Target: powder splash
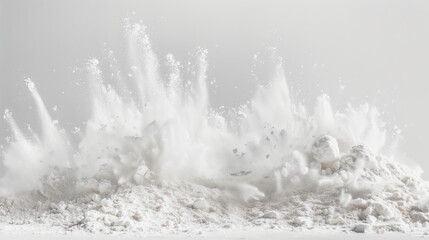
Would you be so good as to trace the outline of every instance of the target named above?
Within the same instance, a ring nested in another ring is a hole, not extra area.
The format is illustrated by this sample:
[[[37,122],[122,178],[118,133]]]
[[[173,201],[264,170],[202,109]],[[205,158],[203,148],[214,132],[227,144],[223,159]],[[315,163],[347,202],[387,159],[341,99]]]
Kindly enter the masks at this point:
[[[277,65],[273,78],[265,85],[259,87],[249,103],[225,114],[211,108],[208,95],[206,50],[198,50],[196,67],[190,72],[191,79],[182,79],[181,64],[170,55],[166,57],[171,71],[166,80],[161,77],[159,64],[143,25],[126,23],[126,30],[132,71],[129,84],[119,80],[115,86],[105,83],[99,61],[93,58],[87,65],[92,111],[78,144],[71,144],[71,133],[61,128],[60,124],[52,119],[35,85],[29,78],[25,81],[36,104],[41,124],[41,134],[21,130],[8,109],[3,116],[14,134],[2,154],[1,162],[4,169],[0,179],[0,221],[11,223],[39,223],[58,226],[71,231],[85,230],[99,232],[131,231],[136,233],[212,231],[221,228],[316,229],[320,228],[353,230],[357,232],[416,231],[429,225],[429,187],[417,173],[385,156],[389,148],[383,123],[376,108],[368,104],[355,107],[350,106],[342,112],[334,112],[327,95],[320,95],[312,111],[292,100],[280,60]],[[137,94],[129,94],[130,86],[137,90]]]

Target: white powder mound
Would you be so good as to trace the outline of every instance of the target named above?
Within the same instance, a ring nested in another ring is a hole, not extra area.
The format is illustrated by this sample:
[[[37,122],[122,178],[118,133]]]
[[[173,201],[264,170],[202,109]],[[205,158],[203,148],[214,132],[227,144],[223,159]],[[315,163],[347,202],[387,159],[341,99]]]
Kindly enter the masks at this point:
[[[217,231],[221,228],[228,229],[243,229],[254,228],[295,231],[301,229],[339,229],[358,232],[417,231],[429,227],[429,195],[427,183],[399,164],[381,156],[375,156],[361,146],[356,146],[331,167],[323,170],[308,166],[310,170],[301,177],[301,181],[295,183],[292,179],[282,178],[283,183],[289,182],[286,191],[268,193],[264,199],[245,202],[230,190],[216,186],[204,186],[183,181],[173,182],[163,181],[153,174],[147,174],[139,185],[129,183],[121,185],[114,190],[105,182],[92,179],[93,191],[71,200],[52,201],[39,192],[13,198],[3,198],[0,202],[0,221],[11,224],[45,224],[49,226],[58,226],[68,231],[82,231],[109,233],[115,232],[140,233],[175,233],[198,234],[208,231]],[[315,180],[315,170],[320,171],[320,177]],[[54,184],[54,182],[46,182],[46,186]],[[106,189],[110,189],[111,193],[106,193]],[[272,174],[268,179],[276,177]],[[307,182],[305,186],[301,186],[303,182]]]

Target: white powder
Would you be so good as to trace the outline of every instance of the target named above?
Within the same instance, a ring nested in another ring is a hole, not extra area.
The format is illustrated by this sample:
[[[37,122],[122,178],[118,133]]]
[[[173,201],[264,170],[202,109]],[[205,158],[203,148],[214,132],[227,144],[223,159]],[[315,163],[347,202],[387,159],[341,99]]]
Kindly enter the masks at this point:
[[[88,65],[93,112],[78,144],[73,145],[66,131],[60,128],[60,124],[52,120],[35,85],[28,79],[27,83],[39,111],[43,134],[27,137],[14,120],[10,110],[4,113],[13,133],[9,146],[4,148],[0,165],[4,167],[0,179],[0,222],[12,224],[41,224],[58,227],[67,231],[152,233],[184,233],[195,234],[222,229],[268,229],[292,231],[330,229],[360,232],[419,231],[429,226],[429,186],[414,171],[382,155],[389,149],[384,128],[376,109],[367,104],[355,108],[350,107],[340,114],[334,112],[326,95],[319,97],[313,113],[291,100],[280,63],[272,81],[265,86],[261,86],[248,104],[224,114],[210,108],[206,80],[206,51],[200,50],[193,82],[180,79],[180,65],[170,55],[169,62],[173,68],[166,85],[158,72],[158,62],[141,25],[127,25],[127,34],[130,44],[132,58],[133,72],[130,85],[138,86],[137,96],[121,96],[118,92],[130,92],[123,89],[118,91],[103,82],[99,61],[93,59]]]

